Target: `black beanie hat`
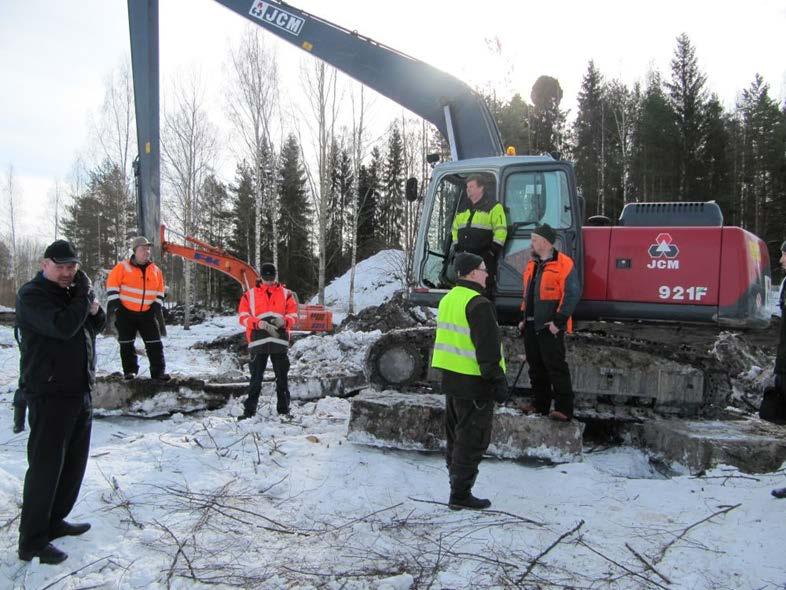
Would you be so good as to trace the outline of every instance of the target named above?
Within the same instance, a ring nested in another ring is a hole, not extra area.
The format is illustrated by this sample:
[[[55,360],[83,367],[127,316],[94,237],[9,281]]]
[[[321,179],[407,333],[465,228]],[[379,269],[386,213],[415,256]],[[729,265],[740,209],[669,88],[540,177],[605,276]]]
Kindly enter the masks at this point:
[[[532,234],[536,234],[545,239],[552,245],[555,243],[557,236],[556,231],[548,224],[545,223],[538,226],[532,230]]]
[[[276,268],[274,264],[269,262],[261,264],[260,276],[268,280],[274,279],[276,275]]]
[[[80,261],[74,245],[70,242],[63,240],[56,240],[45,249],[44,258],[47,258],[58,264],[75,263],[79,263]]]
[[[456,255],[454,265],[456,271],[459,277],[467,276],[471,272],[479,267],[483,262],[483,258],[477,255],[467,252],[463,252]]]

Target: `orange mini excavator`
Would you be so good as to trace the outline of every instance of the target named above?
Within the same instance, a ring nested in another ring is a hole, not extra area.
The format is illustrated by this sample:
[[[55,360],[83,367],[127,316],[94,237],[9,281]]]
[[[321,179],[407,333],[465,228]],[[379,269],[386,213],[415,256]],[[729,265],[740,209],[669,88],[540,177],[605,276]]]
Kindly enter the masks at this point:
[[[219,271],[230,276],[239,282],[244,291],[249,289],[256,285],[259,278],[258,274],[254,267],[223,250],[194,238],[180,234],[162,224],[160,228],[160,242],[163,251],[186,259],[196,263]],[[333,330],[332,317],[332,312],[321,305],[306,305],[298,303],[298,319],[294,327],[294,331],[313,332],[329,332]],[[182,240],[183,244],[176,243],[166,239],[167,234],[175,235]]]

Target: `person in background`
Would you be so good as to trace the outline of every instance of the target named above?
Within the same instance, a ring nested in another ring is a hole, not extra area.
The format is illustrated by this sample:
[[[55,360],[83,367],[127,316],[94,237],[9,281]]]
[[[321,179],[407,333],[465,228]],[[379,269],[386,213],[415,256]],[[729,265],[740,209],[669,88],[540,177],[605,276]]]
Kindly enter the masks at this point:
[[[158,381],[169,381],[170,375],[166,373],[163,347],[161,336],[166,334],[162,311],[165,288],[163,274],[159,267],[151,261],[152,243],[144,237],[136,237],[131,242],[132,253],[131,257],[118,263],[112,270],[107,279],[107,312],[111,322],[114,317],[120,351],[124,378],[128,380],[135,379],[139,372],[138,359],[134,345],[137,333],[142,336],[150,365],[150,377]]]
[[[256,414],[262,382],[268,359],[270,357],[275,375],[277,400],[276,410],[279,415],[287,415],[290,409],[290,394],[288,386],[288,373],[290,365],[288,356],[289,340],[289,332],[296,323],[298,310],[294,295],[282,284],[276,281],[276,266],[268,262],[261,266],[259,284],[243,294],[238,305],[239,322],[245,329],[251,360],[250,364],[251,376],[247,397],[244,403],[244,412],[237,420],[250,418]]]
[[[481,294],[488,274],[483,258],[470,252],[456,255],[455,266],[458,276],[457,284],[442,298],[439,305],[432,367],[442,370],[442,391],[445,395],[446,463],[449,471],[450,487],[449,507],[454,510],[488,508],[491,504],[490,500],[475,497],[472,493],[480,462],[490,443],[495,400],[500,403],[508,399],[505,361],[503,355],[500,332],[493,303]]]
[[[82,534],[91,528],[89,523],[69,523],[65,519],[75,505],[87,465],[92,425],[92,390],[95,378],[95,337],[104,328],[105,314],[93,297],[91,280],[78,267],[79,261],[76,249],[68,242],[59,239],[46,248],[39,274],[19,289],[16,301],[16,318],[20,339],[20,377],[29,415],[30,432],[27,447],[28,467],[25,477],[19,530],[18,557],[25,562],[37,557],[41,563],[58,564],[68,557],[50,541],[65,536]]]
[[[487,193],[487,180],[482,174],[473,174],[466,180],[466,197],[461,203],[452,225],[452,238],[456,253],[467,252],[482,256],[488,273],[483,294],[489,299],[493,298],[499,261],[501,259],[507,237],[507,221],[503,206],[495,200],[494,196]]]
[[[526,413],[537,412],[559,421],[570,421],[573,416],[573,393],[570,373],[566,359],[565,332],[571,332],[572,325],[571,316],[581,296],[580,282],[572,259],[555,248],[556,231],[546,223],[532,230],[532,255],[523,274],[522,319],[518,327],[523,337],[534,403],[523,408]],[[552,397],[555,401],[554,411],[551,410]]]

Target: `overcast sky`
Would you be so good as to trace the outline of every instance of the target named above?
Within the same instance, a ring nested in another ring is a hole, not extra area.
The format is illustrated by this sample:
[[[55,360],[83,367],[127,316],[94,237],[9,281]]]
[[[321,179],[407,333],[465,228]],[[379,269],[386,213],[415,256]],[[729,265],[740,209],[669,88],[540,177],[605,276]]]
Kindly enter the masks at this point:
[[[403,51],[467,81],[471,86],[494,87],[503,98],[519,92],[529,101],[530,88],[540,74],[556,76],[564,91],[563,107],[575,113],[576,94],[590,58],[607,78],[620,78],[628,84],[643,79],[648,69],[657,69],[667,78],[677,36],[684,31],[691,38],[710,90],[718,94],[727,109],[732,108],[740,91],[749,86],[758,71],[770,85],[772,97],[782,102],[786,94],[786,4],[783,0],[721,1],[662,0],[646,3],[604,0],[559,2],[432,0],[364,1],[356,0],[292,0],[296,6]],[[11,164],[21,189],[26,232],[33,231],[54,178],[67,179],[77,153],[88,154],[88,124],[102,104],[105,79],[129,54],[127,12],[125,0],[0,0],[0,178],[5,177]],[[175,73],[198,68],[213,85],[212,104],[218,120],[223,117],[221,94],[227,52],[249,22],[211,0],[160,0],[161,66],[162,89]],[[270,47],[277,51],[286,92],[297,93],[297,73],[303,52],[266,34]],[[500,54],[495,56],[488,48],[490,40],[499,40]],[[0,233],[8,231],[4,219]]]

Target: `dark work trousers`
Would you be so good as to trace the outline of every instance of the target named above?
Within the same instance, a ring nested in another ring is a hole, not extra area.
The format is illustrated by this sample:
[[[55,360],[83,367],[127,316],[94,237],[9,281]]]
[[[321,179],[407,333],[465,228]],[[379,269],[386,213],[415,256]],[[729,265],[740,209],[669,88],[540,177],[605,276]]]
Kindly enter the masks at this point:
[[[496,277],[498,269],[497,266],[497,259],[491,251],[488,251],[481,254],[488,272],[485,286],[482,295],[491,301],[493,301],[496,293]]]
[[[49,542],[49,531],[69,515],[77,499],[85,471],[89,452],[92,422],[92,410],[90,393],[80,396],[28,396],[28,406],[30,430],[27,449],[28,453],[28,469],[24,480],[23,501],[19,530],[19,551],[33,551],[42,548]]]
[[[247,398],[244,403],[245,413],[252,414],[256,412],[264,374],[269,356],[271,360],[276,380],[277,412],[281,414],[287,413],[289,409],[290,396],[288,388],[288,374],[290,363],[287,353],[268,353],[258,352],[252,354],[250,365],[251,377]]]
[[[165,373],[165,363],[162,344],[158,326],[156,322],[153,308],[143,312],[133,312],[121,305],[117,312],[115,325],[117,329],[123,372],[128,373],[138,373],[139,369],[136,351],[134,345],[137,332],[143,339],[149,362],[151,377],[157,377]]]
[[[529,374],[534,401],[535,410],[544,415],[549,413],[552,399],[556,400],[553,408],[572,419],[573,413],[573,393],[569,369],[566,359],[566,352],[564,338],[564,331],[560,331],[557,335],[553,335],[546,326],[536,333],[533,322],[529,321],[525,323],[524,340],[525,351],[529,368]]]
[[[457,398],[451,395],[446,395],[445,429],[447,445],[446,450],[446,462],[449,473],[452,498],[463,498],[469,495],[477,477],[479,464],[489,445],[491,437],[494,402],[489,400],[484,402]]]

